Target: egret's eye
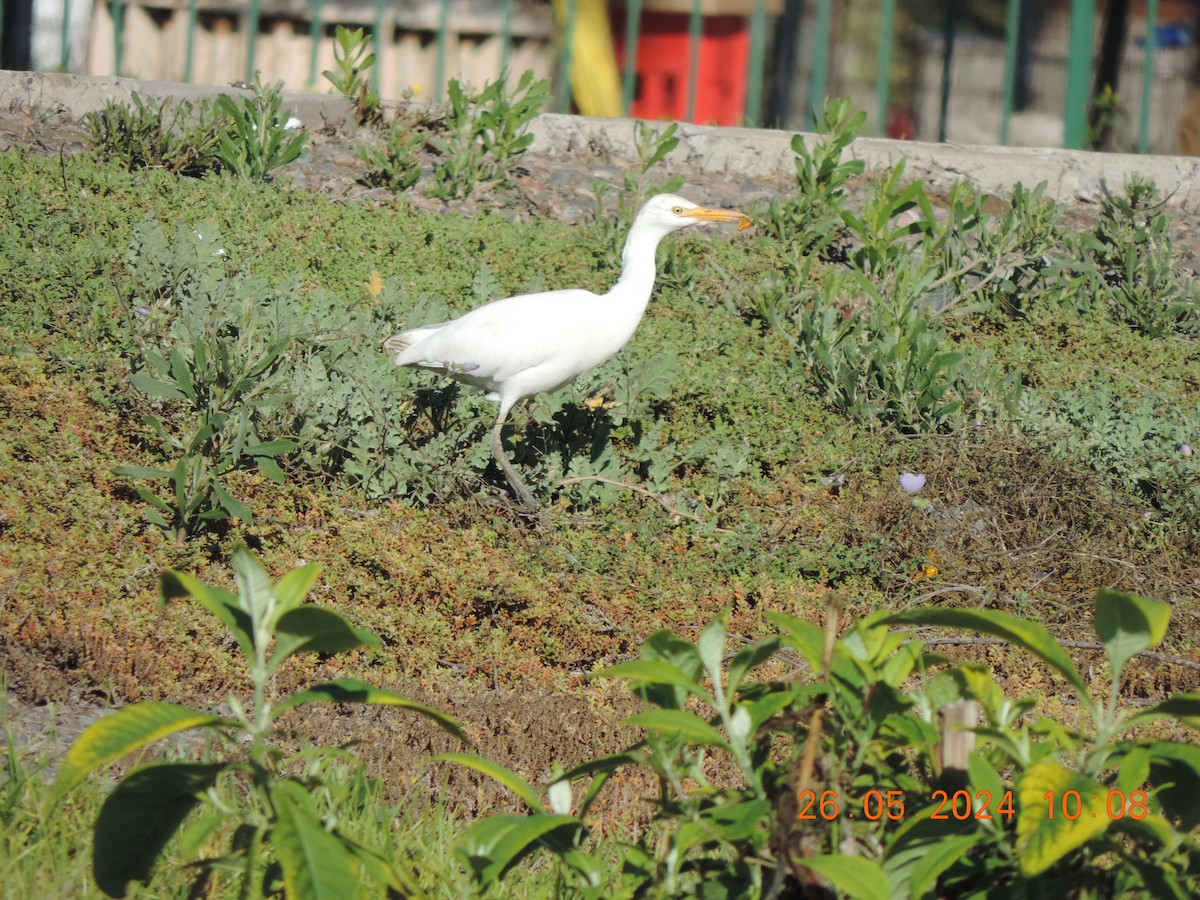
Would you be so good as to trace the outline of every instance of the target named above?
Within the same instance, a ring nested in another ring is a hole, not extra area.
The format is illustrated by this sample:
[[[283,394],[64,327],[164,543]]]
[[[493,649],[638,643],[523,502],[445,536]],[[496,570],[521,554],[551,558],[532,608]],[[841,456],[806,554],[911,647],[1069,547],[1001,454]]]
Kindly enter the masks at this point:
[[[678,215],[684,215],[684,210],[682,206],[676,206],[672,208],[673,214]]]

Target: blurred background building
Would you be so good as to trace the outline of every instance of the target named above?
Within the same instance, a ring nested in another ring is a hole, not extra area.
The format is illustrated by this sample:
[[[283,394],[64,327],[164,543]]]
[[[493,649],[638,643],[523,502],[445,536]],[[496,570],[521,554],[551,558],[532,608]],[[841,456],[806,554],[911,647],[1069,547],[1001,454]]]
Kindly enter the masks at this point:
[[[4,0],[0,63],[5,68],[121,75],[144,79],[224,84],[251,79],[256,71],[295,90],[328,90],[320,72],[333,66],[333,31],[338,24],[363,28],[374,37],[378,61],[371,78],[386,99],[413,94],[439,100],[450,77],[478,86],[507,72],[512,79],[527,69],[554,81],[559,111],[803,129],[812,126],[812,111],[826,95],[847,96],[869,113],[867,133],[926,140],[1200,153],[1200,98],[1188,109],[1197,78],[1200,2],[1193,0],[649,0]]]

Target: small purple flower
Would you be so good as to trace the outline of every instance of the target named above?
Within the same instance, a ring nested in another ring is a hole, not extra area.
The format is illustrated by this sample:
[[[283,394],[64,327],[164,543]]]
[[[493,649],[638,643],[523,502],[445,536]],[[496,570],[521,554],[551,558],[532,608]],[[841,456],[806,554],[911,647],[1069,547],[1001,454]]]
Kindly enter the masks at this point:
[[[144,317],[149,316],[150,312],[149,308],[142,306],[138,306],[135,311],[140,315]]]
[[[1186,443],[1180,443],[1178,446],[1178,450],[1183,457],[1191,457],[1193,454],[1193,449]]]
[[[481,366],[481,364],[474,362],[464,363],[461,370],[465,373],[472,372],[478,370]]]
[[[926,483],[926,478],[925,474],[904,472],[900,475],[899,482],[901,489],[907,494],[914,495],[920,492],[924,487]]]

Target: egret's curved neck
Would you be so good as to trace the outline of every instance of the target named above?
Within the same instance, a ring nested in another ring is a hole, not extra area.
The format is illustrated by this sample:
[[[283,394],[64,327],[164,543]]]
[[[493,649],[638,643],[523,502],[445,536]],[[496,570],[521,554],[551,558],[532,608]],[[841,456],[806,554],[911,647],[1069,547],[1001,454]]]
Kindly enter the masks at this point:
[[[666,232],[634,221],[622,252],[622,272],[611,292],[618,294],[624,302],[636,308],[639,318],[649,301],[656,275],[656,249]]]

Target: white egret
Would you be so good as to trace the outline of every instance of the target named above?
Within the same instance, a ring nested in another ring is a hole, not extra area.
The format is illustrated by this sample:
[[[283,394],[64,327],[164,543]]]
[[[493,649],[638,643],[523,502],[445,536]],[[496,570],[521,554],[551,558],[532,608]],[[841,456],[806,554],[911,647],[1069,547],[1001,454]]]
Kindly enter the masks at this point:
[[[387,339],[383,346],[397,365],[431,370],[486,391],[486,398],[500,405],[491,433],[491,450],[518,499],[530,510],[539,506],[504,453],[500,431],[512,406],[521,400],[558,389],[615,355],[632,337],[649,302],[656,275],[656,249],[662,238],[674,230],[703,223],[737,222],[739,231],[751,224],[750,218],[739,211],[701,207],[673,194],[659,194],[644,204],[633,222],[624,247],[619,281],[603,296],[581,289],[566,289],[521,295],[491,302],[450,321],[406,330]]]

